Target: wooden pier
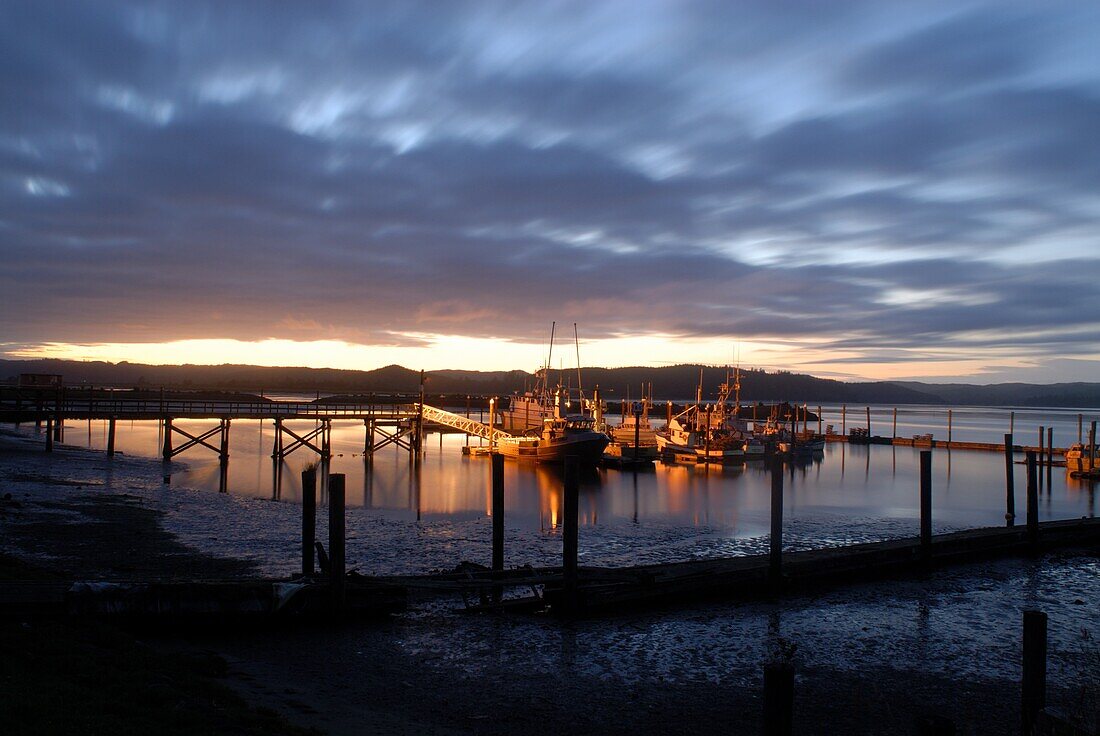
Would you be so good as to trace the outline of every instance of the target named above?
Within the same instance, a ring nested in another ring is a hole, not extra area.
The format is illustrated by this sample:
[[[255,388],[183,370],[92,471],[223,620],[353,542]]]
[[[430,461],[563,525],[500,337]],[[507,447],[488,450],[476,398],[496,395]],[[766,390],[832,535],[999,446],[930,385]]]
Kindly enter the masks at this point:
[[[33,422],[46,424],[45,449],[50,452],[57,441],[61,443],[66,420],[102,420],[108,422],[107,455],[114,455],[116,426],[119,420],[159,421],[163,428],[162,457],[167,461],[188,450],[202,448],[216,453],[223,462],[228,461],[230,428],[234,420],[273,421],[275,432],[271,456],[279,460],[302,448],[324,459],[331,457],[331,429],[333,420],[361,420],[364,428],[364,455],[368,458],[387,446],[395,446],[414,455],[422,455],[425,432],[430,428],[458,432],[492,441],[507,434],[482,422],[427,405],[423,392],[415,396],[390,394],[365,402],[349,402],[256,400],[244,401],[174,396],[127,398],[127,392],[116,392],[119,396],[104,396],[102,391],[71,389],[40,390],[0,387],[0,422]],[[193,433],[178,426],[176,420],[210,420],[210,427]],[[294,420],[315,421],[315,428],[300,434],[285,424]]]

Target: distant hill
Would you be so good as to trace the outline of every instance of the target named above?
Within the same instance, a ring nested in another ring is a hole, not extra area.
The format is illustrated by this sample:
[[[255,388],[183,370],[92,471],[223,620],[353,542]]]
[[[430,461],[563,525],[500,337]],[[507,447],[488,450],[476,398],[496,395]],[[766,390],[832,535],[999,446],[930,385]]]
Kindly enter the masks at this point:
[[[239,365],[187,365],[161,366],[130,363],[84,362],[49,359],[45,360],[0,360],[0,380],[15,380],[20,373],[55,373],[63,375],[66,383],[152,388],[157,387],[250,392],[353,393],[380,392],[417,392],[421,373],[395,364],[368,371],[296,367],[270,367]],[[867,404],[964,404],[994,406],[1037,406],[1100,407],[1100,383],[1074,383],[1043,385],[1012,383],[990,385],[936,384],[917,382],[844,382],[782,371],[741,370],[742,400]],[[655,399],[693,399],[702,369],[704,398],[713,398],[726,376],[726,369],[686,364],[656,367],[584,368],[580,377],[587,392],[597,385],[608,401],[640,396],[643,384],[652,384]],[[441,370],[426,372],[426,390],[433,394],[471,394],[506,395],[533,385],[536,377],[523,371],[493,371]],[[577,378],[575,369],[561,372],[562,384],[576,386]]]

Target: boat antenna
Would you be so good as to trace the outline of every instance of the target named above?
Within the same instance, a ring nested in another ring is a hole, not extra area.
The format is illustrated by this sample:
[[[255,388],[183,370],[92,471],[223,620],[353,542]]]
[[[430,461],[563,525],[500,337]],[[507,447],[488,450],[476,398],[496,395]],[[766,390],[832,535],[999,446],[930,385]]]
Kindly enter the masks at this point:
[[[551,367],[552,352],[554,339],[554,335],[556,324],[556,322],[552,322],[552,326],[548,356],[546,364],[547,371],[549,371]]]
[[[577,366],[576,366],[578,382],[578,393],[583,406],[583,399],[584,401],[583,390],[581,380],[581,369],[579,351],[579,340],[577,330],[577,323],[574,323],[574,331],[576,352]]]

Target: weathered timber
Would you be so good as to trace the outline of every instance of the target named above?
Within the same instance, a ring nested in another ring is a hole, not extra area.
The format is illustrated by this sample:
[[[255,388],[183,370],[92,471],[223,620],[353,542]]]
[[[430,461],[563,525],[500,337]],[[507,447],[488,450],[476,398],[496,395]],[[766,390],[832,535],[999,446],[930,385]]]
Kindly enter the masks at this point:
[[[1094,547],[1100,544],[1100,518],[1044,522],[1037,543],[1024,527],[996,527],[934,535],[927,559],[922,555],[919,537],[784,554],[783,581],[786,590],[824,585],[849,584],[993,557],[1023,555],[1032,551],[1068,547]],[[581,568],[578,573],[579,584],[575,594],[575,614],[590,614],[628,610],[647,605],[670,605],[699,600],[767,597],[775,592],[770,579],[769,554],[613,569]],[[561,583],[547,582],[543,596],[551,609],[562,603]]]

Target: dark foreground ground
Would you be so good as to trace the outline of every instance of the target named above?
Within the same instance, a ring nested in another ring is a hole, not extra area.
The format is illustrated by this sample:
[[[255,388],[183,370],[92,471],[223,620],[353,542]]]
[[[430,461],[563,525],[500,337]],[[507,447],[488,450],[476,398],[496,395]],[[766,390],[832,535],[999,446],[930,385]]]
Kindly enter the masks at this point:
[[[990,645],[952,642],[950,657],[938,659],[914,650],[963,634],[936,630],[939,608],[917,616],[929,629],[916,646],[901,634],[894,643],[890,610],[917,611],[929,600],[947,600],[982,617],[982,596],[1023,579],[1034,586],[1034,599],[1064,607],[1100,632],[1100,611],[1089,572],[1097,569],[1095,551],[1039,561],[1009,561],[860,590],[741,606],[719,605],[569,624],[526,617],[477,617],[453,612],[458,601],[415,601],[411,613],[383,621],[334,624],[121,628],[100,622],[0,620],[0,717],[3,733],[298,733],[302,732],[404,734],[760,733],[761,665],[770,655],[756,644],[760,625],[807,648],[839,649],[835,656],[796,656],[796,734],[912,734],[920,717],[935,714],[954,720],[960,734],[1018,734],[1019,684],[1003,663],[1018,648],[1016,610],[1004,627],[1012,639]],[[69,488],[69,493],[26,494],[28,476],[46,490],[59,481],[58,462],[89,462],[78,453],[42,468],[39,453],[0,447],[0,498],[12,473],[22,473],[19,495],[0,501],[0,529],[7,554],[0,559],[0,579],[234,577],[253,572],[246,562],[208,557],[181,545],[158,525],[159,511],[119,487]],[[1050,697],[1061,706],[1096,717],[1100,659],[1095,643],[1084,636],[1062,648],[1051,668],[1062,674]],[[856,632],[816,643],[803,621],[836,616],[836,631]],[[983,667],[986,646],[999,649],[998,666]],[[874,600],[869,608],[849,608],[849,599]],[[1057,578],[1062,568],[1077,571],[1063,583]]]

